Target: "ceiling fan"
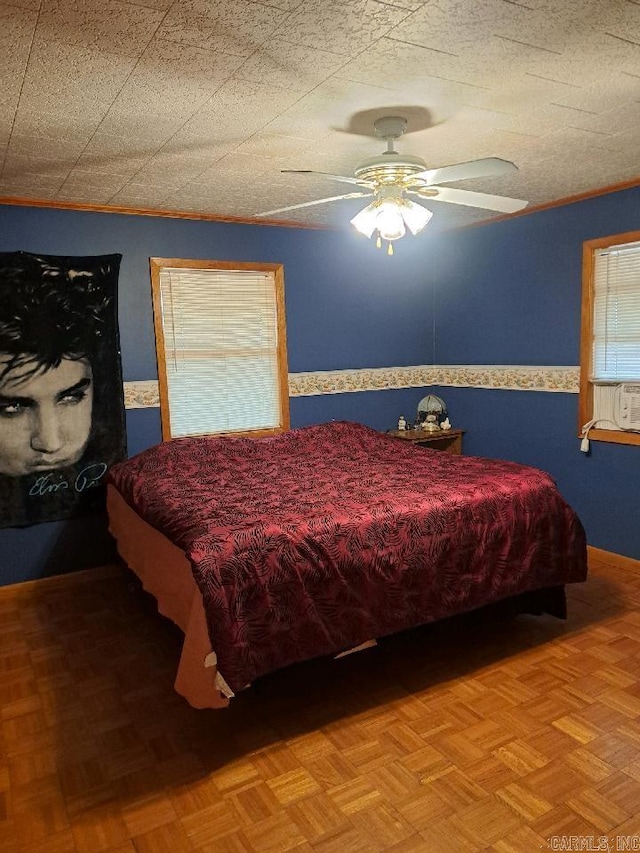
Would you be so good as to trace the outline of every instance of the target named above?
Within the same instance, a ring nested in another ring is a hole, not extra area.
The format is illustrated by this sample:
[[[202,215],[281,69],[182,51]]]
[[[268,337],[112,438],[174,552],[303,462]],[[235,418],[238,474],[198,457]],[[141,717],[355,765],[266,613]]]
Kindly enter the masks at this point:
[[[319,175],[332,180],[354,185],[361,190],[258,213],[258,218],[344,199],[374,197],[374,201],[357,214],[350,222],[368,238],[378,231],[377,243],[380,247],[382,238],[389,241],[388,253],[394,253],[390,242],[405,235],[407,227],[414,235],[424,228],[433,215],[430,210],[410,200],[407,196],[415,196],[420,199],[476,207],[503,213],[512,213],[524,208],[529,203],[523,200],[442,186],[440,184],[471,178],[504,174],[518,170],[514,163],[498,158],[486,158],[429,170],[423,159],[409,155],[402,155],[395,150],[394,143],[405,131],[408,121],[400,116],[382,116],[374,122],[375,134],[387,142],[387,149],[379,156],[367,159],[357,166],[352,177],[309,170],[281,170],[286,173]]]

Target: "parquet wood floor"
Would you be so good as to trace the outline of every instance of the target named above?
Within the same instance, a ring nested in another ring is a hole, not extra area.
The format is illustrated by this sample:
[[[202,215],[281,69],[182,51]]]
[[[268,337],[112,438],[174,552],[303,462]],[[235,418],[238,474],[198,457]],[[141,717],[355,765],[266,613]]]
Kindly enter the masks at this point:
[[[0,853],[253,853],[259,851],[310,853],[420,853],[493,850],[508,853],[549,849],[561,837],[610,838],[612,851],[623,835],[640,850],[640,574],[637,565],[618,566],[592,558],[589,582],[569,589],[569,620],[527,616],[497,621],[481,615],[427,627],[387,640],[375,648],[337,661],[317,660],[263,679],[221,711],[194,711],[172,689],[181,638],[143,593],[130,589],[130,577],[112,571],[85,573],[0,590]]]

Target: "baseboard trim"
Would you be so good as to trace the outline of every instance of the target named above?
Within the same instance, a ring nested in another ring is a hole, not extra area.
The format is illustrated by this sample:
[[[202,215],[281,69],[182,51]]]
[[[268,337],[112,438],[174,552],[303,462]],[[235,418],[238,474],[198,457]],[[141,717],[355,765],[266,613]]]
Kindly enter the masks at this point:
[[[588,546],[588,555],[590,559],[626,570],[640,573],[640,560],[638,560],[611,552],[606,551],[592,546]]]
[[[36,589],[52,589],[102,580],[120,576],[125,573],[124,567],[114,564],[99,567],[71,572],[38,579],[0,586],[0,598],[9,598],[24,594]]]

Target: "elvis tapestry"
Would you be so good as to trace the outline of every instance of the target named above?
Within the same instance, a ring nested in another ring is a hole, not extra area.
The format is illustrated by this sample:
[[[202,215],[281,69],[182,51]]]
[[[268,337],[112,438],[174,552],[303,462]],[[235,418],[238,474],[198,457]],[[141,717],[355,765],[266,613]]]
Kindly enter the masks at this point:
[[[104,508],[106,473],[111,464],[126,456],[123,389],[117,318],[117,285],[121,254],[87,257],[63,257],[14,252],[0,254],[0,527],[22,526],[73,517]]]

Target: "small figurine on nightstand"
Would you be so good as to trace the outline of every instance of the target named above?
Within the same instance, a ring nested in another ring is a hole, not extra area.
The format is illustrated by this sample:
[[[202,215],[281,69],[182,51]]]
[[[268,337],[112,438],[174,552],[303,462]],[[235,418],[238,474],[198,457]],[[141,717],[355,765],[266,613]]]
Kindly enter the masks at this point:
[[[444,419],[440,425],[441,430],[447,430],[451,429],[451,424],[448,417]]]
[[[422,430],[429,432],[436,432],[440,430],[440,427],[438,423],[437,417],[434,413],[429,413],[422,422],[421,426]]]
[[[405,431],[407,427],[407,423],[406,420],[403,415],[401,415],[398,422],[398,430],[401,431]]]

